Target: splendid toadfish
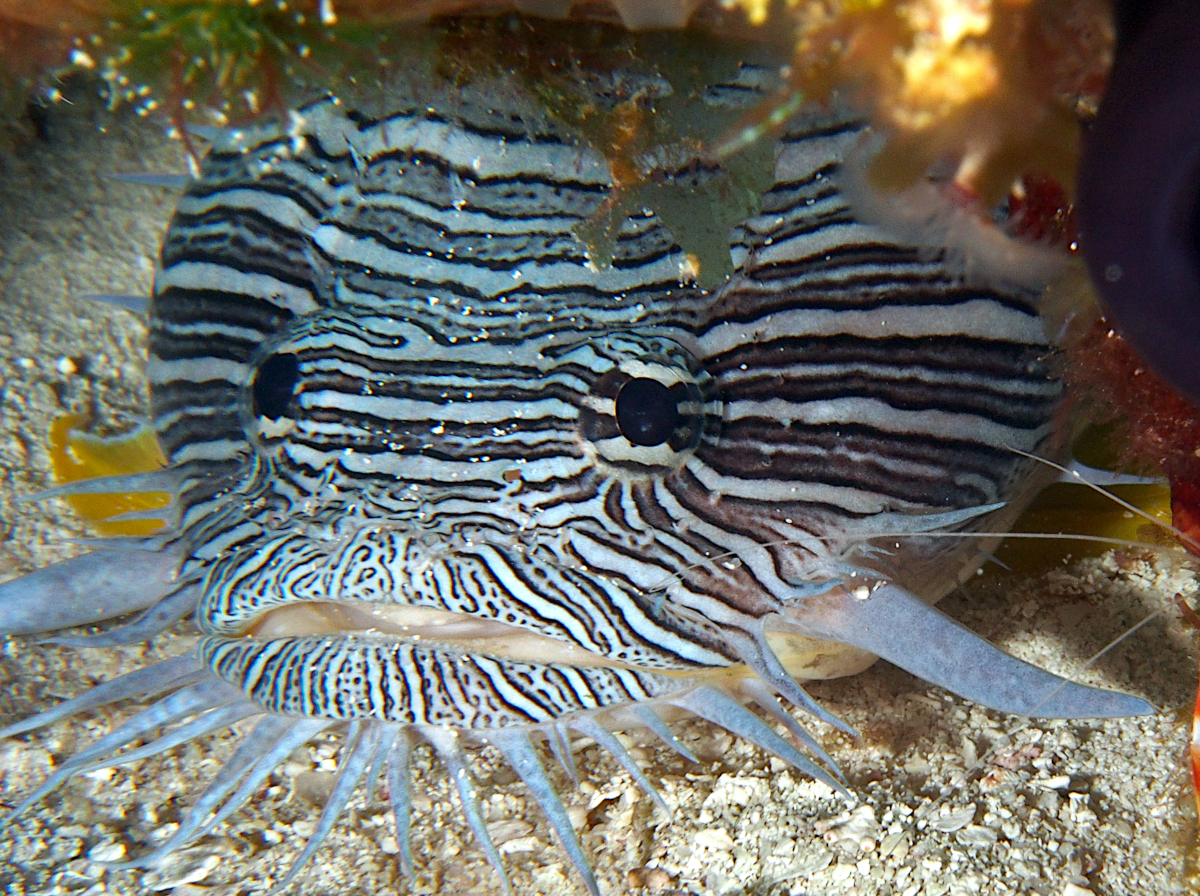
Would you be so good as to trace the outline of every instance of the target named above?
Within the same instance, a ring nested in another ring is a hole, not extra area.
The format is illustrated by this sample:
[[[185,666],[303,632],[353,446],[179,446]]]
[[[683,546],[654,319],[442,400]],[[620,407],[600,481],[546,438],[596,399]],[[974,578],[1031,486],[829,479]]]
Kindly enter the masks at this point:
[[[170,492],[170,526],[160,534],[114,543],[0,585],[0,632],[33,634],[139,613],[92,644],[140,643],[189,616],[203,636],[193,651],[108,682],[0,732],[6,738],[120,699],[148,698],[149,706],[71,757],[12,810],[17,815],[75,774],[161,751],[248,720],[256,722],[166,840],[132,862],[147,865],[195,841],[240,808],[292,752],[328,729],[346,730],[338,780],[286,883],[316,851],[359,785],[386,779],[403,866],[422,862],[409,846],[412,749],[428,742],[456,784],[467,820],[501,877],[505,874],[469,771],[469,745],[492,744],[529,788],[589,891],[599,893],[588,859],[543,762],[551,754],[570,769],[569,736],[583,734],[611,752],[641,786],[654,787],[613,732],[644,727],[687,756],[668,723],[682,711],[709,720],[840,791],[839,771],[790,710],[847,728],[806,694],[801,681],[856,673],[881,656],[931,683],[998,711],[1056,719],[1150,714],[1145,700],[1068,682],[1003,653],[932,606],[963,578],[1048,477],[1034,457],[1059,453],[1060,385],[1033,278],[963,265],[962,249],[931,248],[857,209],[843,188],[871,143],[868,123],[845,109],[804,107],[745,159],[706,152],[720,132],[780,88],[780,70],[753,58],[708,59],[704,79],[628,54],[619,66],[584,56],[550,103],[517,72],[483,67],[462,82],[419,67],[376,97],[326,96],[293,111],[285,122],[221,132],[182,197],[164,242],[149,310],[152,421],[169,465],[159,472],[95,481],[65,490]],[[600,139],[613,112],[640,114],[651,137],[625,144]]]

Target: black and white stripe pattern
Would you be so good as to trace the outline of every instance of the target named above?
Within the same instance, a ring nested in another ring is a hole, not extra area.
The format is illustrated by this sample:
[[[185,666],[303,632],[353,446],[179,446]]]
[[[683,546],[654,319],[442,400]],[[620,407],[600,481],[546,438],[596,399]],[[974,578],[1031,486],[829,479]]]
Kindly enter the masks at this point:
[[[195,471],[183,519],[204,584],[199,623],[214,635],[235,636],[273,608],[330,601],[428,609],[507,626],[585,649],[595,662],[649,669],[701,668],[741,662],[756,621],[857,568],[853,552],[874,533],[958,526],[1017,493],[1026,463],[1010,450],[1036,451],[1047,441],[1059,392],[1032,290],[975,287],[954,276],[940,258],[858,220],[837,186],[842,159],[860,143],[864,125],[850,117],[801,122],[781,141],[773,189],[734,235],[735,276],[712,294],[695,285],[692,262],[649,207],[623,221],[611,258],[598,258],[578,234],[616,190],[605,158],[565,130],[532,116],[463,102],[449,115],[423,107],[370,120],[325,100],[296,113],[290,129],[241,133],[215,149],[184,201],[167,240],[153,308],[152,373],[155,421],[174,462]],[[678,426],[656,445],[636,445],[623,435],[615,413],[619,390],[632,379],[653,380],[681,395]],[[892,566],[940,557],[952,582],[961,542],[902,548]],[[343,697],[328,690],[287,704],[314,716]],[[500,728],[509,717],[498,710],[468,724]],[[305,687],[325,687],[330,679],[311,669]]]
[[[488,728],[549,724],[565,716],[666,697],[687,689],[687,682],[635,670],[499,661],[486,656],[458,654],[426,647],[360,638],[295,637],[278,639],[205,639],[200,646],[200,656],[220,677],[237,683],[257,705],[278,714],[343,720],[366,719],[411,725],[434,725],[468,729],[481,727],[476,717],[482,715]],[[317,675],[326,677],[336,675],[327,700],[317,692],[288,685]]]

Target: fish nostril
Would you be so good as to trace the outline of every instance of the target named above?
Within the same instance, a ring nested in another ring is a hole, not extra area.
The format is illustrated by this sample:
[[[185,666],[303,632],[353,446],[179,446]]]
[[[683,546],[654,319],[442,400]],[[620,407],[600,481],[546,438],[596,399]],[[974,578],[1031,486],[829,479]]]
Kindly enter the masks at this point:
[[[653,378],[636,378],[629,381],[621,388],[616,400],[616,419],[621,432],[632,444],[650,447],[665,444],[680,424],[680,416],[677,399],[668,387]]]
[[[296,355],[288,353],[271,355],[258,367],[251,387],[254,415],[276,420],[283,416],[296,393],[300,376],[299,363]]]

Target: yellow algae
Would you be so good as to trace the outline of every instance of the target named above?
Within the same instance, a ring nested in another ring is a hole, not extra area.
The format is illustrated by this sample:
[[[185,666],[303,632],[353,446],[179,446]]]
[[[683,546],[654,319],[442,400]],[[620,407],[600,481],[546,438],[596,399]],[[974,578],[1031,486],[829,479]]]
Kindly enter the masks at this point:
[[[986,208],[1005,200],[1014,183],[1032,172],[1051,177],[1069,190],[1073,181],[1080,122],[1093,113],[1109,67],[1114,39],[1111,10],[1104,0],[856,0],[839,4],[808,4],[794,12],[800,27],[792,81],[797,90],[818,98],[837,88],[848,92],[873,110],[873,123],[887,134],[889,141],[870,166],[870,183],[886,193],[900,193],[925,177],[931,168],[973,157],[954,180]]]
[[[917,39],[912,49],[901,61],[902,82],[891,110],[892,120],[911,131],[929,128],[950,117],[961,107],[984,98],[996,91],[1001,78],[1000,68],[991,47],[973,45],[955,47],[952,53],[944,42],[927,39]]]
[[[1020,572],[1031,573],[1062,563],[1066,559],[1100,555],[1126,541],[1155,546],[1176,544],[1167,527],[1171,524],[1171,493],[1166,483],[1158,484],[1112,487],[1113,493],[1164,524],[1162,528],[1119,505],[1109,497],[1077,484],[1064,483],[1049,487],[1036,498],[1012,528],[1012,533],[1045,533],[1045,538],[1008,538],[997,552],[998,559]],[[1091,541],[1071,538],[1072,534],[1104,539]]]
[[[82,415],[67,415],[52,422],[49,438],[55,482],[63,484],[104,476],[152,472],[165,466],[166,461],[152,431],[145,427],[121,436],[99,437],[84,432],[79,428],[87,422]],[[120,515],[164,508],[169,504],[170,496],[163,492],[87,494],[66,496],[66,500],[80,516],[92,523],[99,534],[110,536],[150,534],[162,528],[165,522],[155,519],[106,521]]]
[[[771,12],[771,5],[770,0],[723,0],[722,7],[729,9],[740,9],[745,15],[750,25],[759,26],[765,24]]]

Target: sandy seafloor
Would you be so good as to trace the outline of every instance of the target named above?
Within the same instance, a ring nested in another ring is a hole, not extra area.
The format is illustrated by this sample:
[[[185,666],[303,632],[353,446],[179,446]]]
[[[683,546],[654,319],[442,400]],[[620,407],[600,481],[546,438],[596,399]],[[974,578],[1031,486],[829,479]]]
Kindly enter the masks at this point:
[[[735,738],[698,722],[679,724],[680,735],[704,760],[696,766],[634,733],[635,752],[675,812],[669,820],[588,740],[575,743],[582,780],[577,788],[555,773],[605,893],[819,894],[909,896],[959,893],[1127,896],[1183,892],[1194,810],[1183,758],[1197,673],[1193,638],[1177,619],[1170,598],[1196,589],[1195,575],[1177,559],[1127,553],[1065,566],[1032,579],[998,575],[975,581],[942,605],[949,613],[1023,658],[1071,676],[1140,693],[1162,708],[1154,718],[1109,722],[1031,722],[971,706],[883,663],[852,679],[811,685],[815,697],[862,733],[856,742],[817,723],[813,729],[842,768],[857,798],[850,802]],[[131,426],[144,408],[144,331],[137,317],[72,295],[147,291],[157,244],[173,204],[172,193],[104,178],[108,173],[182,171],[182,154],[157,123],[125,115],[110,116],[83,96],[47,113],[44,136],[0,158],[0,398],[0,578],[8,578],[79,550],[67,541],[86,532],[62,502],[16,503],[50,483],[47,431],[51,420],[69,410],[91,410],[108,423]],[[75,779],[0,833],[0,891],[13,894],[265,893],[288,866],[317,817],[316,803],[331,783],[336,737],[295,754],[245,809],[211,835],[152,869],[113,871],[98,861],[140,854],[166,835],[236,742],[227,735],[178,748],[159,758]],[[443,771],[418,752],[414,843],[419,869],[410,883],[398,876],[393,826],[380,795],[360,796],[290,892],[301,894],[452,893],[456,896],[500,892],[498,880],[465,826]],[[146,646],[91,651],[14,638],[0,642],[0,724],[21,717],[122,672],[188,648],[196,635],[184,626]],[[486,751],[475,756],[486,814],[518,894],[578,894],[583,888],[519,781]],[[0,803],[11,805],[60,761],[129,713],[126,707],[96,713],[0,743]],[[1084,660],[1131,624],[1160,609],[1165,612],[1090,669]]]

